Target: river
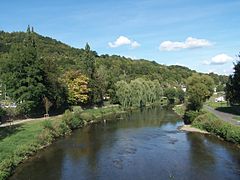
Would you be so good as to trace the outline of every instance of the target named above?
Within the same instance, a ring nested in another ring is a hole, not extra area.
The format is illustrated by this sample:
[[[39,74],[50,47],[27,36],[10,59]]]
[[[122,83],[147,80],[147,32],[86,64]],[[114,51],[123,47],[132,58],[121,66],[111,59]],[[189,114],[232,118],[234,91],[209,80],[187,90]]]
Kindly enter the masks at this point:
[[[184,123],[173,111],[159,108],[153,108],[131,112],[106,123],[96,124],[77,130],[70,136],[59,140],[45,149],[41,151],[18,167],[13,176],[9,179],[20,180],[64,180],[99,179],[104,180],[109,179],[150,180],[161,179],[165,180],[170,179],[218,180],[225,179],[240,179],[240,149],[233,145],[223,141],[211,135],[195,133],[181,132],[177,128]]]

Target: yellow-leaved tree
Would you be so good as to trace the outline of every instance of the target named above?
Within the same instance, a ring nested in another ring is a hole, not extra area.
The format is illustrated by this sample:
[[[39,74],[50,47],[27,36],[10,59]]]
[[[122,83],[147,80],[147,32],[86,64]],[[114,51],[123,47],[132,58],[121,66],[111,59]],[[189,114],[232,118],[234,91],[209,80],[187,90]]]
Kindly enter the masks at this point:
[[[78,71],[71,70],[69,71],[68,71],[64,74],[62,79],[63,81],[66,85],[68,89],[68,102],[72,105],[76,105],[83,104],[87,102],[89,97],[88,95],[90,90],[88,87],[88,84],[89,80],[86,76],[82,74]]]

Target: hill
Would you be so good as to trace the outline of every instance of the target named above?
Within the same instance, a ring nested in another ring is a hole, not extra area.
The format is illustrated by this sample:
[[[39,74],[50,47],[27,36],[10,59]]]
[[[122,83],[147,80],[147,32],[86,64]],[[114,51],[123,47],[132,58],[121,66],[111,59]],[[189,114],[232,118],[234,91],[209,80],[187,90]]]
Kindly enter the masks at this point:
[[[97,61],[98,67],[103,67],[116,77],[114,81],[121,79],[124,75],[127,80],[136,79],[134,78],[143,77],[149,79],[158,79],[161,83],[166,85],[168,84],[178,86],[176,85],[185,84],[184,80],[188,77],[197,72],[186,67],[181,66],[177,65],[167,66],[159,64],[154,61],[150,61],[142,59],[137,60],[133,60],[122,56],[114,55],[111,56],[107,55],[99,55],[94,51],[92,51]],[[74,48],[61,42],[51,38],[42,36],[34,32],[34,36],[38,53],[41,57],[55,63],[61,71],[65,71],[68,69],[78,69],[83,70],[82,57],[85,49]],[[0,31],[0,57],[2,57],[9,52],[12,45],[22,43],[26,39],[27,33],[23,32],[14,32],[10,33],[2,31]],[[225,84],[228,76],[219,75],[212,73],[208,74],[214,78],[216,85],[220,84]]]

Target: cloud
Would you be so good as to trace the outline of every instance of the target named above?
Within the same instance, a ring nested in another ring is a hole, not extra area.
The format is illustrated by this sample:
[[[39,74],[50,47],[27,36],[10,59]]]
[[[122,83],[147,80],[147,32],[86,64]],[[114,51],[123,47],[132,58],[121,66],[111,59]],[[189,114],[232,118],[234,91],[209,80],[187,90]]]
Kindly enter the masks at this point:
[[[115,48],[120,46],[129,45],[133,48],[136,48],[140,46],[140,44],[136,41],[131,40],[128,38],[124,36],[120,36],[115,40],[117,41],[111,42],[108,43],[109,47],[114,48]]]
[[[208,65],[222,65],[227,63],[233,60],[234,59],[230,56],[226,54],[219,54],[217,55],[213,57],[212,57],[210,61],[203,61],[203,64]]]
[[[191,37],[189,37],[183,42],[165,41],[161,43],[159,49],[162,51],[171,51],[185,49],[190,49],[199,48],[208,47],[212,45],[208,40],[204,39],[199,39]]]

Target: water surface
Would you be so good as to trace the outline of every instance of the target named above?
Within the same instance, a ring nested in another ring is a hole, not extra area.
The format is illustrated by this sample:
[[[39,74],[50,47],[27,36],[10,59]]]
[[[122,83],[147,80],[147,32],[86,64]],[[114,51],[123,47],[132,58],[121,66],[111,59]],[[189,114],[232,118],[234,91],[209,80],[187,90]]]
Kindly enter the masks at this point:
[[[149,180],[156,179],[192,179],[196,180],[215,179],[219,180],[224,179],[240,179],[240,150],[235,146],[229,143],[224,142],[213,136],[194,133],[181,132],[176,128],[183,123],[176,114],[170,110],[163,110],[159,108],[154,108],[134,112],[121,116],[120,120],[117,120],[109,122],[90,126],[76,131],[70,136],[58,141],[18,167],[15,173],[10,179],[25,180],[54,180],[60,179],[64,180],[69,179],[73,180],[90,179],[127,179],[131,180],[136,179],[145,179]]]

